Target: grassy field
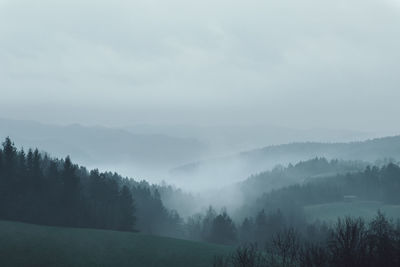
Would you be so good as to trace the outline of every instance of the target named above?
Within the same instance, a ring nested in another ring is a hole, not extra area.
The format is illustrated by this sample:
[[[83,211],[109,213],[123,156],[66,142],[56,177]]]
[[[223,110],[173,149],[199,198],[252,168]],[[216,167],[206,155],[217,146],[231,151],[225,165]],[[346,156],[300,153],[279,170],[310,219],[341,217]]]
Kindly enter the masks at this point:
[[[40,226],[14,222],[0,221],[0,266],[4,267],[11,266],[86,266],[102,266],[163,267],[181,267],[211,266],[213,256],[229,253],[232,248],[221,246],[152,236],[134,233],[87,229],[78,229]]]
[[[318,219],[322,221],[336,221],[338,217],[351,216],[358,217],[362,217],[368,220],[372,218],[376,215],[378,210],[382,212],[390,218],[396,219],[400,218],[400,205],[386,205],[380,202],[370,201],[356,201],[352,202],[337,202],[325,204],[307,206],[304,208],[308,221],[312,222]]]

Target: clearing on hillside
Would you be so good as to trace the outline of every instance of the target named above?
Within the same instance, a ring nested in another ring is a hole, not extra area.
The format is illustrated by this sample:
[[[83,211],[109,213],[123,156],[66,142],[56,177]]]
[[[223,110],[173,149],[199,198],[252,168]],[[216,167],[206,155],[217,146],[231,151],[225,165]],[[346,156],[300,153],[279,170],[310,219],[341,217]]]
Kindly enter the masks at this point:
[[[309,222],[313,222],[316,220],[331,222],[336,222],[338,217],[352,216],[353,217],[362,217],[367,220],[371,219],[376,216],[379,209],[382,212],[389,218],[397,219],[400,218],[400,205],[388,205],[381,202],[373,201],[360,201],[346,202],[335,202],[315,205],[311,205],[304,207],[305,214]]]

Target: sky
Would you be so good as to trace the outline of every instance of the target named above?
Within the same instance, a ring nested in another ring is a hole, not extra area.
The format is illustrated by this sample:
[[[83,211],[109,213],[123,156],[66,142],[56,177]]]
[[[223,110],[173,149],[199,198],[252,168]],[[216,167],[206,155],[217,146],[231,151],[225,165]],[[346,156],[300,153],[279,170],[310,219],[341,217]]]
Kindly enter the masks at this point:
[[[95,0],[0,0],[0,115],[5,118],[34,120],[52,123],[68,123],[97,124],[112,126],[131,125],[138,123],[195,124],[271,124],[297,128],[325,128],[373,131],[377,129],[400,132],[398,117],[400,113],[400,0],[248,0],[244,1],[210,0],[195,1],[187,0],[105,1]]]

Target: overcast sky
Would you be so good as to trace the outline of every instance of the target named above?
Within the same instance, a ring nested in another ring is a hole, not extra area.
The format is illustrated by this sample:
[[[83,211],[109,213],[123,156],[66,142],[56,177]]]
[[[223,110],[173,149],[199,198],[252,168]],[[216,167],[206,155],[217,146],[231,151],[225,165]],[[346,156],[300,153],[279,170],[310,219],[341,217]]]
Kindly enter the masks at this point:
[[[0,0],[0,117],[23,119],[29,119],[47,122],[116,125],[143,123],[257,124],[262,123],[305,128],[329,128],[400,131],[400,0],[247,0],[238,1],[198,0],[89,1],[59,0]]]

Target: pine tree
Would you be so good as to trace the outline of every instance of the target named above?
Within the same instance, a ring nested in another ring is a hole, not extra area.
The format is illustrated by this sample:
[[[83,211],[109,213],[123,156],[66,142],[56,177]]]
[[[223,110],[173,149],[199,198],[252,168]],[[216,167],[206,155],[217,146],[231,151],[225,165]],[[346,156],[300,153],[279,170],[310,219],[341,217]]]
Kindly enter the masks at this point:
[[[62,174],[63,187],[62,198],[62,204],[65,208],[64,218],[64,223],[68,226],[78,226],[80,210],[79,203],[79,178],[76,174],[76,167],[72,163],[69,156],[67,156],[64,162]]]
[[[233,244],[236,240],[236,235],[237,233],[236,228],[232,220],[224,210],[223,213],[219,215],[214,219],[212,224],[210,240],[213,242],[226,245]]]
[[[128,186],[124,185],[120,193],[119,198],[120,218],[118,230],[128,231],[132,231],[134,226],[135,221],[134,212],[134,207],[133,198],[131,192],[128,187]]]
[[[14,144],[8,136],[3,143],[3,157],[4,165],[6,173],[6,179],[11,179],[12,174],[15,170],[17,152],[16,148]]]
[[[254,239],[254,223],[251,217],[250,219],[246,217],[243,221],[242,225],[240,227],[240,239],[246,243],[249,243],[253,241]]]
[[[14,144],[8,136],[3,143],[3,154],[2,158],[3,164],[3,175],[0,181],[0,203],[0,217],[7,219],[11,219],[11,214],[14,213],[13,210],[15,207],[15,198],[14,200],[15,192],[15,188],[17,157],[17,151]]]

